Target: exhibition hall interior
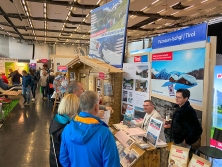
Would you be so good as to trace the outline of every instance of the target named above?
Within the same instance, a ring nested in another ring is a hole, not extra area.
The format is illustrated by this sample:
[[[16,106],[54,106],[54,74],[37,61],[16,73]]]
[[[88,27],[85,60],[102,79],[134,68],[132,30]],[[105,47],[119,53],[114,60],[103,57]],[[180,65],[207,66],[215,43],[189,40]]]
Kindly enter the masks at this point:
[[[0,167],[7,167],[178,167],[218,167],[222,165],[222,4],[220,0],[94,0],[0,0]]]

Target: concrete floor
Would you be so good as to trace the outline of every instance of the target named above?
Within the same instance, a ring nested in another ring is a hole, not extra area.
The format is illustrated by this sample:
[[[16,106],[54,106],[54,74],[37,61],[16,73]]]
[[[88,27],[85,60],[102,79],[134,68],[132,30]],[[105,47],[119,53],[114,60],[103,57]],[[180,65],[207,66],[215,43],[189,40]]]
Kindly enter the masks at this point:
[[[36,101],[29,106],[25,106],[25,109],[19,104],[13,109],[3,125],[0,130],[0,167],[49,167],[49,135],[48,131],[51,120],[53,116],[52,111],[52,104],[47,100],[42,100],[40,94],[37,94]]]

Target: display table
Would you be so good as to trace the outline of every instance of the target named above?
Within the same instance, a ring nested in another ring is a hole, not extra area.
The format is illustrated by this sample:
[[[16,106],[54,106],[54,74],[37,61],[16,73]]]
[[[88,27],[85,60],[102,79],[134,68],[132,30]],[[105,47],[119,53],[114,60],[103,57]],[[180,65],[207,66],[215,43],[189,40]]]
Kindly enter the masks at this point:
[[[168,155],[169,152],[168,145],[164,147],[158,148],[153,147],[155,146],[149,145],[149,148],[145,149],[143,149],[138,146],[134,143],[130,146],[129,145],[129,150],[135,150],[138,155],[139,155],[137,159],[134,161],[132,165],[128,165],[134,167],[167,167]],[[115,129],[115,128],[113,125],[110,129],[112,133],[115,137],[116,141],[124,145],[124,143],[117,138],[116,135],[119,130]],[[122,159],[121,154],[119,153],[120,154],[120,158],[122,162]],[[118,151],[119,151],[119,147],[117,144]]]

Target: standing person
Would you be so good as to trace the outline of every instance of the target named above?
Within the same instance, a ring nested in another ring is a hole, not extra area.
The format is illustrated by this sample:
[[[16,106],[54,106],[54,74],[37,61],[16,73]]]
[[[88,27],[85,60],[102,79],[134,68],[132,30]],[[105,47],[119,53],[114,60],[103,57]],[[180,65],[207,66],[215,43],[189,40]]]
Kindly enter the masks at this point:
[[[46,88],[47,84],[47,78],[48,76],[46,71],[44,71],[46,70],[42,71],[42,76],[40,78],[40,82],[39,80],[41,88],[43,97],[43,99],[47,99],[47,88],[46,90],[47,86]]]
[[[67,86],[67,91],[65,91],[69,94],[74,94],[78,97],[80,97],[81,94],[85,91],[81,82],[74,80],[75,81],[71,81]],[[111,114],[112,113],[115,111],[112,108],[107,106],[106,108],[104,105],[100,105],[99,107],[99,111],[97,115],[97,117],[102,118],[104,115],[104,111],[110,110]],[[77,112],[78,112],[79,115],[80,110],[81,112],[80,106]]]
[[[32,95],[33,96],[32,101],[35,101],[36,90],[37,86],[38,79],[36,75],[32,69],[29,70],[30,74],[30,75],[32,79],[31,89]]]
[[[53,72],[50,72],[50,74],[47,79],[47,88],[48,96],[48,100],[51,100],[51,97],[54,91],[53,84],[53,82],[55,77]]]
[[[175,112],[173,115],[171,127],[171,136],[175,144],[184,147],[190,148],[192,144],[196,142],[199,138],[202,133],[202,128],[198,119],[197,116],[196,112],[190,104],[188,100],[190,96],[190,91],[187,89],[178,89],[176,93],[176,107],[177,107]]]
[[[69,124],[64,128],[62,135],[62,140],[60,150],[60,155],[59,159],[62,166],[65,167],[73,167],[78,166],[85,167],[83,166],[90,167],[120,167],[120,163],[119,156],[116,144],[114,138],[107,125],[96,116],[99,110],[99,97],[97,93],[93,91],[86,91],[80,95],[80,108],[83,110],[75,118],[75,120],[71,120]]]
[[[22,92],[24,99],[24,105],[30,105],[30,90],[32,81],[31,76],[25,71],[27,70],[23,70],[22,73],[23,77],[22,75]]]
[[[6,78],[5,73],[1,73],[1,77],[4,82],[4,83],[8,84],[9,83],[7,77]]]
[[[146,112],[146,113],[143,120],[141,127],[143,129],[146,131],[147,131],[151,118],[154,118],[159,120],[163,122],[164,122],[164,121],[160,114],[154,109],[154,105],[152,101],[150,100],[145,100],[143,106],[144,112]],[[165,142],[166,141],[164,133],[164,123],[161,128],[161,130],[159,138],[163,141]]]
[[[62,132],[66,125],[70,123],[71,119],[77,114],[77,110],[79,107],[79,99],[76,95],[72,94],[69,94],[65,96],[64,97],[61,101],[58,108],[58,114],[56,114],[51,122],[49,129],[50,139],[50,151],[49,155],[50,167],[62,167],[59,161],[60,149],[61,142],[61,138]]]
[[[12,80],[12,84],[15,85],[20,85],[21,84],[21,80],[22,76],[18,71],[19,70],[15,70],[14,73]]]

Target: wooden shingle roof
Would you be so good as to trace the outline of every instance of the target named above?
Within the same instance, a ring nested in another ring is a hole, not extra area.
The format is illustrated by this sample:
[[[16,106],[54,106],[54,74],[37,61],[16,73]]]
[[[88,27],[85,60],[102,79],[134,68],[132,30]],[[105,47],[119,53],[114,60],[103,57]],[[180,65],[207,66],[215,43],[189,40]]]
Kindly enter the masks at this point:
[[[80,63],[82,63],[91,67],[99,71],[101,71],[105,73],[123,73],[123,71],[122,70],[110,65],[103,62],[97,59],[92,58],[85,56],[75,56],[73,60],[67,64],[68,68],[72,67],[79,66]]]

